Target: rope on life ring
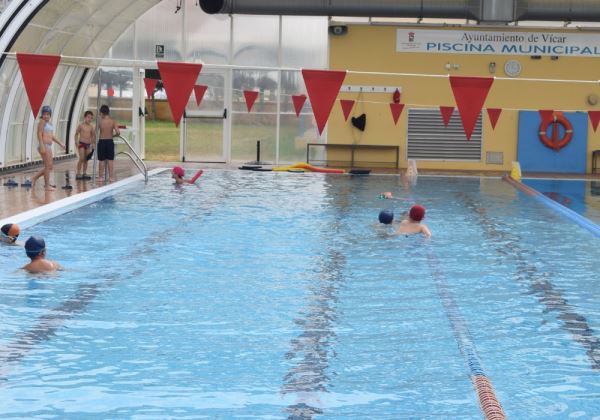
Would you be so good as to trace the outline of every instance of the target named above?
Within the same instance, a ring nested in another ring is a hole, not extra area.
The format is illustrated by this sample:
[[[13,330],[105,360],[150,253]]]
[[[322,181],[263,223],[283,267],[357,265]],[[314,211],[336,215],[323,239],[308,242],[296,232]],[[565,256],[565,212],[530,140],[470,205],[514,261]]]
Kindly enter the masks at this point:
[[[545,146],[558,152],[562,148],[568,145],[573,136],[573,127],[570,121],[566,118],[562,112],[555,112],[552,119],[548,119],[542,122],[539,129],[539,134],[540,140]],[[564,135],[562,138],[558,138],[559,133],[558,124],[562,125],[564,128]],[[547,130],[550,124],[552,124],[552,138],[548,137]]]

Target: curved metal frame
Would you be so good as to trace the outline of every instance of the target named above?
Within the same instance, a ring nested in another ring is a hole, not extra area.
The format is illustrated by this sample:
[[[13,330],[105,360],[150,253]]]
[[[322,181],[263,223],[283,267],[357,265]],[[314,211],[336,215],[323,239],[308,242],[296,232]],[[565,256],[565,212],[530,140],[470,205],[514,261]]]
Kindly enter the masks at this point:
[[[125,151],[121,151],[117,153],[117,155],[122,154],[128,156],[144,176],[145,182],[148,183],[148,170],[146,164],[134,149],[131,145],[127,139],[120,135],[116,136],[113,136],[113,139],[120,139],[114,144],[125,144],[128,148],[130,152]]]

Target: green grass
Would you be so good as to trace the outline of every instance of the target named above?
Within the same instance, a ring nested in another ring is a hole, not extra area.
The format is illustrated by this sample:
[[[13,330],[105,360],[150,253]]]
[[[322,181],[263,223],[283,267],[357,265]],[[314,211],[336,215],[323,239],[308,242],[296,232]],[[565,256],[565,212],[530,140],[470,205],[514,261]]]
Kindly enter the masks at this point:
[[[275,157],[275,127],[268,125],[249,124],[233,126],[232,160],[252,160],[256,158],[256,141],[261,140],[261,160],[274,161]],[[209,122],[196,123],[191,119],[188,123],[188,132],[186,156],[187,160],[217,160],[221,153],[222,143],[222,122],[213,123]],[[146,133],[145,156],[147,160],[166,161],[179,161],[179,129],[172,122],[146,120]],[[311,131],[298,135],[298,128],[283,124],[280,130],[280,160],[290,162],[305,161],[306,141],[315,142],[316,138],[310,138]]]
[[[173,122],[161,121],[156,121],[146,120],[145,125],[145,160],[168,161],[175,161],[179,160],[179,148],[180,140],[179,129]]]

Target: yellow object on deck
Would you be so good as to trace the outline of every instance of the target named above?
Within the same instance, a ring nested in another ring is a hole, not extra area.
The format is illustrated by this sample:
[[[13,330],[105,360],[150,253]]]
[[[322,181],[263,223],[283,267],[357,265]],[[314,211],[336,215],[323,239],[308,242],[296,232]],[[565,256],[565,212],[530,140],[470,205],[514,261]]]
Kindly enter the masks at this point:
[[[344,170],[340,169],[326,168],[316,167],[312,165],[305,163],[297,163],[289,166],[273,168],[272,171],[287,171],[292,170],[296,171],[301,170],[314,172],[331,173],[344,173]]]
[[[511,178],[512,178],[517,181],[521,181],[521,177],[522,177],[520,165],[518,161],[513,161],[512,164],[511,175],[510,173]]]

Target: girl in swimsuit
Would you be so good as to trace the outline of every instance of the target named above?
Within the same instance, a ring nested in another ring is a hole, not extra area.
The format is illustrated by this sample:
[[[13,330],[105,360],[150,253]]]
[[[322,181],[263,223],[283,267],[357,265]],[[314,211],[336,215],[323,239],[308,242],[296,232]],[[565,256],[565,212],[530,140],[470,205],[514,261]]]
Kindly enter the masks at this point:
[[[44,177],[45,187],[47,191],[55,190],[56,187],[50,184],[50,172],[53,168],[53,160],[52,143],[55,142],[65,149],[65,145],[56,138],[54,134],[54,127],[50,122],[52,111],[49,105],[42,106],[42,115],[37,130],[37,134],[39,142],[39,152],[43,160],[44,166],[40,171],[33,176],[32,181],[32,185],[42,176]]]

